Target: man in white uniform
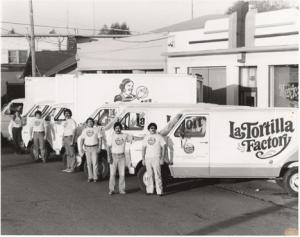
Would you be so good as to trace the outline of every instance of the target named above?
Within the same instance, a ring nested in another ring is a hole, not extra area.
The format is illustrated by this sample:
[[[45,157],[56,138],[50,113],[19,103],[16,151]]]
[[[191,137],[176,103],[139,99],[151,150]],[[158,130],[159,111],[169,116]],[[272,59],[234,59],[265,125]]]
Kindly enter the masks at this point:
[[[92,118],[88,118],[86,124],[87,122],[87,127],[82,131],[82,135],[80,137],[80,153],[85,152],[88,172],[88,182],[93,182],[91,181],[97,182],[98,180],[98,155],[96,155],[100,152],[102,145],[102,136],[100,132],[100,128],[95,126],[94,125],[94,119]]]
[[[33,153],[36,161],[37,160],[39,159],[39,151],[40,149],[41,158],[44,163],[46,162],[45,153],[45,141],[47,136],[46,132],[47,132],[46,126],[46,122],[41,117],[42,113],[38,109],[35,113],[35,117],[30,125],[30,138],[34,140],[33,141],[34,146]]]
[[[142,147],[142,163],[146,166],[146,170],[148,177],[148,182],[146,188],[147,194],[153,194],[154,188],[153,179],[155,178],[156,191],[157,195],[162,196],[163,194],[162,182],[161,173],[161,166],[159,166],[163,164],[163,156],[165,149],[166,144],[162,136],[156,132],[157,130],[157,125],[154,123],[149,123],[148,128],[150,134],[145,136]],[[153,176],[154,173],[154,178]]]
[[[70,109],[65,109],[64,114],[64,115],[66,119],[63,124],[64,129],[63,132],[63,142],[65,149],[65,150],[67,157],[67,168],[64,170],[62,171],[67,172],[74,172],[75,166],[75,158],[74,143],[76,127],[77,126],[75,121],[70,117],[72,117],[72,113]]]
[[[125,162],[126,164],[125,155],[125,148],[126,142],[129,142],[133,139],[130,135],[122,133],[122,125],[119,121],[114,124],[114,131],[111,137],[112,138],[108,140],[108,161],[110,164],[110,170],[109,191],[109,195],[115,194],[114,193],[115,186],[116,172],[118,168],[119,178],[119,193],[122,194],[126,194],[125,189]]]

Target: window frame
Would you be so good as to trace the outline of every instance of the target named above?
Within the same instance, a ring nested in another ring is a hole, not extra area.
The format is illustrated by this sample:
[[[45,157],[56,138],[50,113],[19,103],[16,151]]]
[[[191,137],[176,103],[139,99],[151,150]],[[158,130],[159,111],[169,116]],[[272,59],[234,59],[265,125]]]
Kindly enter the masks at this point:
[[[184,116],[180,122],[179,126],[177,126],[173,133],[173,136],[179,138],[177,137],[181,137],[180,130],[182,130],[182,125],[186,123],[186,119],[189,118],[200,118],[199,120],[200,122],[201,118],[205,118],[206,122],[206,128],[205,132],[203,136],[199,136],[199,134],[198,135],[195,133],[199,133],[201,131],[192,132],[186,133],[188,132],[184,131],[184,137],[187,138],[206,138],[207,136],[207,128],[208,130],[207,122],[208,116],[206,115],[186,115],[188,116]]]

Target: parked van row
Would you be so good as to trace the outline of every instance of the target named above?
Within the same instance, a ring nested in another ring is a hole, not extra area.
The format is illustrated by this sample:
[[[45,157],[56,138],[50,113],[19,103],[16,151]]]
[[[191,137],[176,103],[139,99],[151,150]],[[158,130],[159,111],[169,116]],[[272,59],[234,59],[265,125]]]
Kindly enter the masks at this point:
[[[148,133],[147,126],[150,122],[156,122],[160,131],[166,142],[167,148],[164,157],[168,167],[169,176],[176,178],[255,178],[274,179],[290,194],[297,195],[298,191],[298,110],[290,108],[273,108],[263,109],[233,106],[221,106],[209,104],[161,104],[153,103],[133,104],[132,103],[118,103],[104,104],[88,117],[92,117],[101,129],[105,141],[109,140],[113,132],[113,125],[117,122],[121,122],[125,133],[143,138]],[[52,150],[59,154],[63,154],[62,141],[62,129],[61,125],[64,120],[63,111],[67,108],[72,109],[72,104],[51,104],[47,111],[43,113],[43,117],[53,125],[55,138],[48,141]],[[142,164],[142,141],[136,141],[126,144],[126,164],[130,173],[138,175],[141,189],[145,190],[145,182],[147,175],[145,168]],[[99,157],[99,176],[106,179],[109,174],[109,165],[107,161],[106,141],[104,142]],[[35,110],[45,108],[45,104],[35,105],[25,120],[28,121]],[[83,120],[77,128],[76,137],[80,139],[81,132],[85,125]],[[79,165],[86,158],[76,155]],[[26,128],[23,133],[26,138]]]

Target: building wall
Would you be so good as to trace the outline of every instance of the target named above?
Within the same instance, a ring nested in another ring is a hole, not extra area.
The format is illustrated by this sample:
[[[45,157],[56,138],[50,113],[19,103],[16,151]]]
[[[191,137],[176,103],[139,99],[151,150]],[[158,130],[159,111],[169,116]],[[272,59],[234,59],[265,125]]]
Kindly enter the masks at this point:
[[[226,72],[223,79],[226,80],[226,90],[227,104],[239,105],[240,101],[240,89],[241,83],[240,68],[245,67],[256,67],[256,95],[257,102],[256,106],[261,107],[265,107],[272,106],[271,97],[273,93],[270,78],[270,71],[274,65],[298,65],[298,21],[297,17],[298,11],[295,9],[290,9],[261,13],[256,13],[256,9],[250,9],[246,16],[245,27],[245,47],[230,49],[229,45],[221,45],[217,40],[215,43],[213,39],[218,39],[226,34],[230,36],[233,32],[224,20],[219,22],[219,29],[210,32],[210,42],[203,41],[202,45],[200,40],[208,39],[205,33],[205,28],[187,32],[178,32],[170,33],[168,52],[168,62],[167,73],[188,73],[188,68],[193,67],[211,67],[226,67]],[[200,42],[197,46],[188,44],[192,40],[198,38]],[[231,16],[229,20],[237,20],[237,18]],[[205,27],[212,24],[207,20]],[[234,22],[229,22],[229,25],[235,25]],[[290,49],[282,48],[289,45]],[[225,33],[226,28],[230,31]]]

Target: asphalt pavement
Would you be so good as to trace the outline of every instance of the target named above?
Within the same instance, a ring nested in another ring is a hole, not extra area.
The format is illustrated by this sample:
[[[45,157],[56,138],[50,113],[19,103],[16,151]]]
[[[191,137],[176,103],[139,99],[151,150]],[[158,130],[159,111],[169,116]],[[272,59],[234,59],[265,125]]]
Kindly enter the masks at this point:
[[[298,222],[298,199],[290,197],[278,186],[273,182],[262,180],[206,180],[200,179],[179,181],[168,186],[166,195],[162,197],[145,195],[139,190],[137,178],[133,176],[126,177],[127,194],[108,196],[108,184],[107,180],[96,183],[87,183],[83,172],[71,173],[61,172],[63,166],[61,161],[54,161],[46,163],[36,163],[32,161],[29,155],[14,154],[10,148],[3,148],[1,159],[1,195],[1,233],[5,235],[62,235],[194,235],[274,235],[297,234]]]

